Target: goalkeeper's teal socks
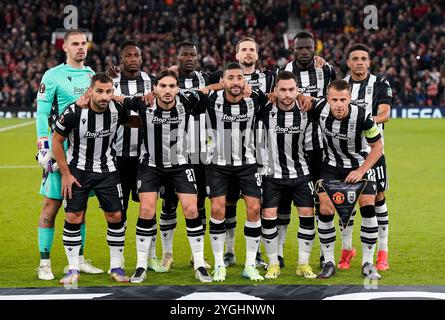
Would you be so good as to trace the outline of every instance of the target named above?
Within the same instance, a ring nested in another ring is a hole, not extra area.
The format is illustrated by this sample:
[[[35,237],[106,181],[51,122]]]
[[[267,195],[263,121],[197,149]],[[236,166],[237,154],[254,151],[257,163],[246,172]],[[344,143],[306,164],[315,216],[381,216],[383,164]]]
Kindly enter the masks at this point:
[[[80,250],[79,255],[82,256],[83,256],[84,247],[86,240],[86,224],[84,223],[82,223],[80,229],[81,237],[82,241]]]
[[[49,259],[54,237],[54,228],[44,228],[38,227],[38,239],[40,255],[41,259]]]

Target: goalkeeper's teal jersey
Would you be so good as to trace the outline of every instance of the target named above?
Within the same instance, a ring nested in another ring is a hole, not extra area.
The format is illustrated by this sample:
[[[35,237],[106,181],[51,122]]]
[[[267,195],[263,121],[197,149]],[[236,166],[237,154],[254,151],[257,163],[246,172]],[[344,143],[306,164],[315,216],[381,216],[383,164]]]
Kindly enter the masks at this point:
[[[86,92],[90,85],[91,79],[94,73],[91,68],[86,66],[80,70],[72,67],[66,63],[63,63],[46,71],[42,79],[37,95],[37,118],[36,122],[37,136],[39,138],[48,136],[48,128],[54,125],[59,115],[63,113],[66,107],[75,101]]]

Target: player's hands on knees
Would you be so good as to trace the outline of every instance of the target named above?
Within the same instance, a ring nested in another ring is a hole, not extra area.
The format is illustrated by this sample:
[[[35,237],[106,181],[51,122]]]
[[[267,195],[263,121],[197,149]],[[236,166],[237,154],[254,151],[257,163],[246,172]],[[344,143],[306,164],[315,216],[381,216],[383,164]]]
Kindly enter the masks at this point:
[[[78,98],[75,103],[78,107],[83,108],[88,108],[90,100],[90,98],[88,94],[86,92],[85,94]]]
[[[112,78],[116,78],[117,76],[120,72],[120,68],[117,66],[112,66],[108,67],[105,73],[111,77]]]
[[[352,184],[359,182],[363,177],[364,173],[359,169],[356,170],[352,171],[351,171],[348,175],[345,180],[345,183],[354,183]]]
[[[62,195],[64,199],[72,199],[72,185],[74,184],[79,187],[81,187],[80,183],[77,180],[73,175],[69,174],[64,174],[66,175],[62,175]]]

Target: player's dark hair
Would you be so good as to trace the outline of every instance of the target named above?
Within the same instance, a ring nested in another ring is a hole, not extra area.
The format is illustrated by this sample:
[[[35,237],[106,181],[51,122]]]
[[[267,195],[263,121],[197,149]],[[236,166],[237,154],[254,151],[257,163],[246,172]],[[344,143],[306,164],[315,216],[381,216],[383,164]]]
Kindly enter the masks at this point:
[[[328,91],[332,88],[336,90],[337,91],[341,91],[346,90],[349,92],[351,88],[349,83],[346,81],[342,79],[338,79],[333,81],[328,85],[327,91],[328,89]]]
[[[277,76],[275,80],[275,85],[277,85],[280,80],[288,80],[292,79],[297,83],[296,75],[294,73],[287,71],[280,71]]]
[[[315,38],[313,34],[310,31],[305,30],[298,32],[294,37],[294,42],[298,39],[310,38],[311,39],[315,42]]]
[[[82,34],[86,36],[84,31],[83,31],[79,29],[71,29],[67,31],[64,36],[64,42],[66,42],[69,38],[71,35],[78,34]]]
[[[224,67],[223,72],[225,75],[226,71],[231,70],[238,69],[242,70],[242,69],[239,63],[235,62],[229,62],[231,63],[227,63]]]
[[[157,85],[160,80],[166,77],[173,77],[176,81],[177,85],[178,83],[178,78],[177,73],[171,70],[166,69],[166,70],[161,71],[158,75],[155,80],[155,85]]]
[[[236,43],[236,52],[240,51],[239,50],[239,45],[244,42],[249,41],[254,43],[255,44],[256,52],[260,51],[259,50],[257,42],[253,38],[249,37],[244,37],[246,38],[243,38]]]
[[[195,47],[197,50],[197,45],[194,43],[190,41],[183,41],[176,44],[176,51],[179,53],[182,48],[185,47]]]
[[[99,72],[97,73],[91,77],[91,88],[94,84],[94,83],[98,81],[102,83],[113,83],[113,79],[109,76],[103,72]]]
[[[133,40],[129,39],[131,40],[127,40],[123,42],[120,46],[121,51],[122,51],[128,46],[134,46],[140,49],[141,51],[142,49],[141,45],[137,41]]]
[[[353,44],[349,49],[347,53],[347,57],[349,58],[351,53],[354,51],[358,51],[358,50],[367,52],[369,57],[370,52],[370,48],[364,44],[360,43],[356,43],[358,44]]]

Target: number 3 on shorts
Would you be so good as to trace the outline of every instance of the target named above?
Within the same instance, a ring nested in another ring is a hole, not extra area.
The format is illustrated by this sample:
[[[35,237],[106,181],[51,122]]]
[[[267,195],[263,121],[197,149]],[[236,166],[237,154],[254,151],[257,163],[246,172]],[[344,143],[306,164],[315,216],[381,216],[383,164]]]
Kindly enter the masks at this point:
[[[261,187],[260,186],[262,185],[262,181],[261,176],[259,173],[255,173],[255,175],[257,186]]]
[[[194,171],[193,169],[186,169],[185,172],[187,176],[188,181],[191,182],[195,182],[195,178]]]

